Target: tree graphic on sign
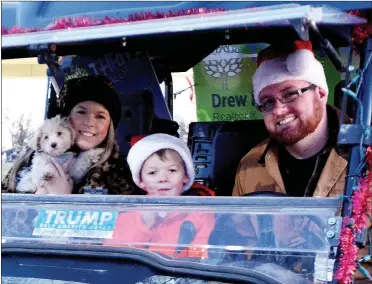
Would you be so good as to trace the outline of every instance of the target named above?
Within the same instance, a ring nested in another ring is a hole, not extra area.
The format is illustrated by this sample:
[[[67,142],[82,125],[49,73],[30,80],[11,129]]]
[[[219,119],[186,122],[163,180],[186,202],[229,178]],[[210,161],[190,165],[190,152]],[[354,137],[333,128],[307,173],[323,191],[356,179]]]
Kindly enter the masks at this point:
[[[217,49],[210,55],[203,60],[205,70],[207,74],[215,78],[221,79],[222,89],[228,89],[228,79],[237,75],[242,71],[243,65],[243,59],[246,57],[245,54],[240,53],[240,51],[237,47],[230,45],[223,45]]]

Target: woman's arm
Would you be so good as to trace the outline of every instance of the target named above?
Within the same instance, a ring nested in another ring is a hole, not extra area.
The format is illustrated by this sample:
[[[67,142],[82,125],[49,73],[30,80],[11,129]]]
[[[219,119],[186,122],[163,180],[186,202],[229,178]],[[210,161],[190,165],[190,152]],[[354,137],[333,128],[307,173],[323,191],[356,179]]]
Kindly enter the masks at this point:
[[[11,180],[10,173],[12,169],[10,169],[10,170],[6,175],[2,181],[1,184],[1,192],[4,193],[14,193],[16,192],[16,183],[15,179],[14,181]],[[11,183],[14,183],[15,185],[15,186],[11,186]]]
[[[2,193],[16,193],[16,187],[18,183],[18,176],[21,171],[31,166],[32,162],[32,159],[34,155],[35,151],[30,148],[28,148],[15,162],[9,171],[4,178],[1,183],[1,189]]]

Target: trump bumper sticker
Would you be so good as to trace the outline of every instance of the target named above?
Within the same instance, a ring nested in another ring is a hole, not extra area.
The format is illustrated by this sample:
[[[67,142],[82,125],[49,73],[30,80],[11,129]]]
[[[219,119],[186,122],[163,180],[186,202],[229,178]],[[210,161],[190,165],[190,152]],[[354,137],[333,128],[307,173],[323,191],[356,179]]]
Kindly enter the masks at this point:
[[[38,236],[74,237],[93,238],[112,238],[112,236],[118,214],[119,213],[112,211],[99,211],[77,210],[62,210],[44,209],[39,211],[39,215],[36,217],[33,235]]]

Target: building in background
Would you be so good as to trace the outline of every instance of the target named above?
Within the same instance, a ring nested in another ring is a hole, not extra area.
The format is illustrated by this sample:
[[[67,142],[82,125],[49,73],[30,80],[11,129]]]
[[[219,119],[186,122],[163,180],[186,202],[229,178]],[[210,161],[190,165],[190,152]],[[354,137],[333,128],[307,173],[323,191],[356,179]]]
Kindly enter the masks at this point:
[[[2,76],[1,80],[2,86],[2,127],[1,134],[2,150],[6,150],[13,147],[10,130],[14,131],[13,124],[23,116],[24,119],[30,118],[30,126],[32,130],[43,122],[44,116],[47,91],[48,79],[46,75],[46,65],[39,65],[36,58],[26,58],[28,59],[6,60],[2,60]]]

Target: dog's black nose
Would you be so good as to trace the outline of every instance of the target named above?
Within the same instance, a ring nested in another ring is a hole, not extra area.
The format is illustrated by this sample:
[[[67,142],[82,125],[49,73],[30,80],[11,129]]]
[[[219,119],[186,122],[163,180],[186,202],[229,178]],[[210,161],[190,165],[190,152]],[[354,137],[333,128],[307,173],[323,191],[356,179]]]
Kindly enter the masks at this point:
[[[57,144],[58,143],[52,143],[51,146],[52,148],[56,148]]]

